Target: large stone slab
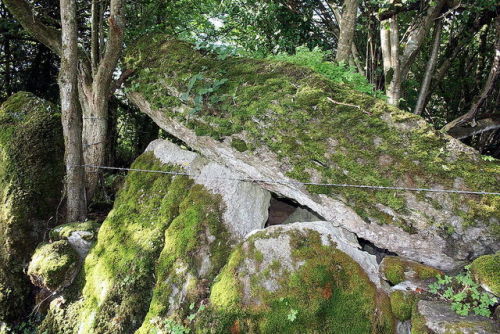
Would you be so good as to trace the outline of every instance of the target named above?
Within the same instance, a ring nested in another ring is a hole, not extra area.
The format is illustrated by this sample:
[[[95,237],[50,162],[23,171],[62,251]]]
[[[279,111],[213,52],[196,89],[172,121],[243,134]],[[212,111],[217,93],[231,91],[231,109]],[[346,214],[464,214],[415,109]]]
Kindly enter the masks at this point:
[[[127,67],[135,71],[128,88],[128,97],[162,128],[208,159],[224,166],[244,177],[253,179],[264,188],[308,208],[326,220],[335,222],[379,247],[444,270],[456,269],[476,257],[500,249],[499,234],[500,201],[498,196],[486,196],[362,189],[301,184],[296,182],[351,184],[421,188],[498,191],[500,165],[496,162],[483,161],[478,153],[450,137],[437,132],[420,117],[401,111],[381,101],[331,82],[310,70],[285,63],[239,58],[229,58],[222,61],[211,55],[194,50],[191,45],[166,36],[156,35],[139,42],[129,53]],[[223,84],[213,93],[197,96],[204,88],[222,80]],[[198,78],[193,87],[188,87],[188,82],[194,77]],[[335,102],[358,105],[352,108]]]

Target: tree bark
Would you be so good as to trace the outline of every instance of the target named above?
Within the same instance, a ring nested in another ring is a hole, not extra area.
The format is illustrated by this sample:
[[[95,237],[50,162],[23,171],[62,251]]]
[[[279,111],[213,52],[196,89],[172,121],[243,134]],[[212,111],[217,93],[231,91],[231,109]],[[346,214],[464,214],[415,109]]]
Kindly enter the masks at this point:
[[[386,93],[388,97],[388,103],[389,103],[398,107],[401,94],[401,71],[399,57],[399,36],[397,20],[397,16],[394,16],[387,21],[386,24],[382,23],[380,32],[382,56],[383,58],[383,66],[385,79]],[[384,26],[388,24],[388,27]]]
[[[345,0],[344,2],[341,20],[340,28],[340,32],[337,50],[336,59],[337,62],[342,62],[347,63],[351,54],[354,35],[356,23],[356,17],[358,6],[358,0]]]
[[[421,115],[424,109],[425,104],[426,100],[428,94],[435,67],[437,62],[440,45],[440,41],[442,26],[442,20],[437,20],[435,26],[433,40],[433,45],[430,58],[429,59],[426,68],[423,81],[421,86],[414,113],[418,115]]]
[[[124,23],[123,6],[123,0],[112,0],[110,4],[109,31],[107,41],[104,52],[94,74],[88,63],[81,62],[79,74],[79,92],[83,113],[83,138],[84,158],[85,164],[100,166],[106,164],[106,151],[108,128],[108,110],[109,96],[113,81],[113,73],[120,57],[123,46]],[[88,166],[86,181],[87,197],[92,198],[97,187],[101,171]]]
[[[61,0],[60,4],[62,29],[61,66],[59,77],[63,132],[64,136],[65,148],[66,180],[67,208],[67,222],[82,221],[86,215],[86,209],[84,179],[84,169],[81,167],[82,163],[82,124],[81,113],[78,107],[77,74],[77,60],[78,50],[77,37],[76,6],[75,2],[71,0]]]

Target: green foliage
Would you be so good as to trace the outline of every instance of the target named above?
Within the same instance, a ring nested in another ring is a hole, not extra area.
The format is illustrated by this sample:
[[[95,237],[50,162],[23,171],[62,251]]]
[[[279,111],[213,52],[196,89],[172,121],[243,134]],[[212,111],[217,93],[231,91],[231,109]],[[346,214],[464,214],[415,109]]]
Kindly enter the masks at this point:
[[[482,292],[480,287],[472,278],[470,271],[470,266],[465,266],[465,272],[454,276],[449,276],[445,275],[437,277],[437,281],[429,285],[429,291],[444,300],[451,302],[452,309],[458,314],[462,316],[467,316],[471,311],[478,315],[488,317],[492,314],[488,308],[497,302],[496,297],[491,297],[488,293]]]
[[[204,105],[204,100],[209,99],[210,103],[214,104],[219,102],[221,98],[215,94],[220,87],[225,84],[229,80],[225,78],[210,80],[204,76],[203,72],[201,72],[196,74],[189,78],[186,91],[180,95],[180,99],[184,102],[188,102],[190,98],[190,94],[195,96],[192,98],[194,106],[191,112],[196,113],[201,111]]]
[[[297,48],[295,54],[291,55],[285,53],[281,53],[277,55],[267,57],[270,59],[289,62],[298,65],[308,67],[321,74],[333,82],[346,84],[353,89],[379,98],[385,98],[384,93],[374,89],[373,85],[369,83],[364,76],[356,72],[355,68],[346,65],[342,63],[340,64],[328,61],[332,56],[330,51],[323,51],[317,47],[311,50],[304,46],[302,46]]]

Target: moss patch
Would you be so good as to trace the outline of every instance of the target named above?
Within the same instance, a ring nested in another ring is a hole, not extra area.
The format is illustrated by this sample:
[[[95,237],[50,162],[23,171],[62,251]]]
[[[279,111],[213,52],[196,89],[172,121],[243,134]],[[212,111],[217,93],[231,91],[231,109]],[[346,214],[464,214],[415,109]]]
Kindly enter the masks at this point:
[[[149,35],[131,48],[126,56],[126,67],[136,70],[128,90],[141,93],[155,109],[193,129],[198,136],[210,136],[218,140],[237,137],[235,149],[245,149],[238,140],[244,140],[246,148],[266,146],[288,167],[285,174],[300,181],[309,182],[365,184],[383,186],[434,187],[455,188],[455,180],[463,180],[462,188],[495,191],[500,178],[500,165],[496,162],[482,161],[477,154],[447,150],[449,138],[433,129],[418,116],[403,112],[379,100],[329,80],[307,68],[277,61],[236,58],[219,59],[214,55],[198,52],[190,44],[162,35]],[[374,193],[361,189],[308,186],[309,192],[342,198],[367,221],[380,224],[394,224],[409,233],[415,233],[417,222],[409,214],[429,214],[428,225],[434,225],[446,239],[450,233],[448,218],[438,213],[445,202],[450,212],[463,212],[463,226],[482,224],[490,225],[490,233],[500,236],[496,217],[500,216],[500,201],[497,196],[467,196],[443,195],[448,200],[438,201],[431,195],[421,195],[417,199],[436,209],[433,213],[413,213],[409,211],[405,194],[397,191],[378,191]],[[215,90],[201,96],[196,92],[221,80],[225,82]],[[392,209],[396,216],[389,215],[376,203]],[[359,108],[339,104],[335,102],[356,104]]]
[[[478,258],[472,262],[470,270],[474,278],[479,284],[488,288],[488,290],[497,296],[500,296],[500,252],[489,255],[485,255]]]
[[[398,290],[391,293],[390,298],[391,308],[394,315],[398,320],[403,321],[409,320],[411,317],[413,307],[416,302],[416,296],[412,293]]]
[[[381,264],[380,270],[383,277],[394,286],[404,281],[409,279],[424,280],[435,277],[443,274],[443,272],[434,268],[396,256],[385,256]]]
[[[55,291],[70,284],[77,271],[79,259],[78,255],[67,241],[63,240],[39,246],[36,250],[28,267],[28,274],[35,285],[45,288],[51,291]]]
[[[23,271],[40,239],[47,220],[52,216],[60,199],[64,172],[63,161],[64,149],[60,116],[53,105],[26,92],[13,94],[0,108],[0,321],[8,322],[17,319],[31,308],[32,301],[29,297],[31,286],[28,278]]]
[[[279,266],[276,261],[267,262],[265,253],[263,262],[259,263],[255,256],[258,252],[252,250],[260,240],[279,236],[256,234],[233,252],[228,263],[216,280],[211,291],[211,308],[205,318],[201,320],[197,328],[216,328],[220,332],[228,332],[237,327],[239,332],[284,333],[393,333],[393,323],[389,301],[381,295],[370,281],[359,265],[345,254],[334,247],[322,245],[319,233],[312,231],[306,232],[288,231],[292,253],[292,266],[297,269],[291,269],[284,258]],[[252,269],[254,265],[258,268],[256,272]]]
[[[427,328],[426,324],[425,319],[418,311],[418,303],[415,303],[413,306],[411,320],[411,334],[431,334],[431,331]]]

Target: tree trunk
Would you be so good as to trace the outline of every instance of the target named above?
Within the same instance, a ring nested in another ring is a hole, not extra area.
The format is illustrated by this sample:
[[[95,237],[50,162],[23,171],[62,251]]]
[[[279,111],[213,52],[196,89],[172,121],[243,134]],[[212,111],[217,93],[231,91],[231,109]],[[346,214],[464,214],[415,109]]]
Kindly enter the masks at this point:
[[[383,55],[383,64],[386,90],[386,94],[388,97],[388,103],[398,106],[401,95],[401,71],[399,59],[399,36],[397,20],[397,15],[387,20],[386,24],[382,22],[380,31],[382,55]],[[384,26],[388,23],[388,27]]]
[[[342,62],[347,63],[351,54],[352,46],[354,35],[356,23],[356,17],[358,5],[358,0],[345,0],[344,3],[340,27],[340,33],[337,50],[336,59],[337,62]]]
[[[108,142],[108,106],[113,80],[113,73],[118,62],[123,46],[124,21],[123,14],[123,0],[112,0],[110,4],[109,30],[108,38],[104,52],[101,57],[96,51],[96,60],[100,60],[93,72],[92,65],[87,63],[82,60],[79,72],[79,97],[83,112],[83,154],[85,165],[101,166],[106,164],[106,146]],[[98,185],[102,170],[90,167],[87,167],[86,180],[87,198],[92,198]]]
[[[59,76],[59,80],[62,116],[62,121],[65,145],[66,182],[67,204],[67,222],[82,221],[86,215],[86,208],[84,178],[84,169],[81,167],[82,163],[82,124],[81,113],[78,107],[77,76],[77,62],[76,62],[78,50],[77,37],[76,6],[74,1],[70,0],[60,0],[62,44],[61,65]]]
[[[430,58],[427,64],[426,70],[418,98],[414,113],[418,115],[422,114],[430,87],[431,81],[437,61],[438,57],[438,53],[440,45],[440,39],[442,27],[442,20],[438,20],[435,25],[432,50]]]

